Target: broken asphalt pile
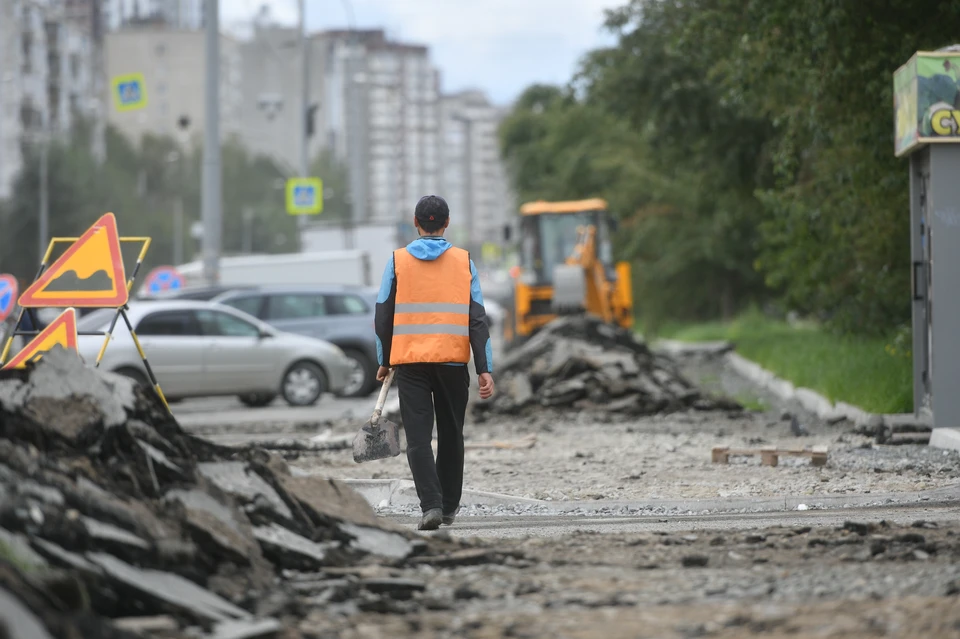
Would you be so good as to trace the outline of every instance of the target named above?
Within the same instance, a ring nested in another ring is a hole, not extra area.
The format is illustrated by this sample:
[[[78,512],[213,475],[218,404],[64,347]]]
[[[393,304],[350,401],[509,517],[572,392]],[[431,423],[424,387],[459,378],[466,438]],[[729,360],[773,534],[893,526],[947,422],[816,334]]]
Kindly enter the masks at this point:
[[[708,396],[683,377],[672,360],[667,356],[654,353],[629,331],[586,316],[560,318],[547,325],[524,345],[508,354],[499,367],[498,392],[491,401],[476,404],[474,409],[480,418],[486,413],[527,414],[548,408],[575,409],[632,416],[674,412],[688,409],[705,410],[738,410],[742,407],[732,400]]]
[[[293,629],[308,609],[338,605],[361,611],[382,608],[400,592],[409,599],[412,585],[397,579],[357,576],[376,568],[409,566],[448,556],[460,546],[441,539],[424,540],[378,519],[362,496],[337,481],[292,474],[282,459],[261,449],[224,449],[183,432],[153,391],[139,388],[126,378],[85,368],[74,354],[58,348],[28,370],[0,371],[0,638],[43,639],[50,637],[84,638],[140,636],[242,638],[304,635]]]

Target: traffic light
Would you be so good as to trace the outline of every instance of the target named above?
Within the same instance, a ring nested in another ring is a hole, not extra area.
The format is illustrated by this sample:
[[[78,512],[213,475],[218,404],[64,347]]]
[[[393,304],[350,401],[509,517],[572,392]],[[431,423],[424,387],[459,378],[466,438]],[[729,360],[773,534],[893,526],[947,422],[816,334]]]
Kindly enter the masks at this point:
[[[313,137],[315,130],[315,125],[314,121],[316,112],[318,108],[318,104],[313,104],[308,107],[306,114],[306,118],[305,129],[307,138]]]

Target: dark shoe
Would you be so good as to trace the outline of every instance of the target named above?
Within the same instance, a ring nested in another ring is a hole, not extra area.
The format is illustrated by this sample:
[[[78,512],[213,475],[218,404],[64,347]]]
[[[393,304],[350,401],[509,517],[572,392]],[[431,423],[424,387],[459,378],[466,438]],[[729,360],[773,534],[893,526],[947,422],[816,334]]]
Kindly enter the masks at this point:
[[[442,511],[439,507],[434,509],[430,509],[423,513],[421,520],[418,526],[418,530],[437,530],[440,526],[443,518]]]
[[[448,514],[443,514],[442,521],[443,525],[451,525],[454,523],[456,515],[460,512],[460,507],[457,507],[452,513]]]

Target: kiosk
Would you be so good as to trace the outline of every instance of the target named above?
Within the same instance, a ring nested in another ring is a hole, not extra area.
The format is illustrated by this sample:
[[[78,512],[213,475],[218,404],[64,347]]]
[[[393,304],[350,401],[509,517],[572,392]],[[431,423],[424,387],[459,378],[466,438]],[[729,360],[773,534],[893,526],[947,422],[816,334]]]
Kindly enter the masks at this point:
[[[960,143],[960,46],[955,45],[935,52],[918,52],[894,74],[895,152],[897,157],[909,157],[910,187],[913,351],[914,373],[914,413],[929,413],[935,429],[952,429],[934,433],[930,445],[942,445],[955,436],[960,448]]]

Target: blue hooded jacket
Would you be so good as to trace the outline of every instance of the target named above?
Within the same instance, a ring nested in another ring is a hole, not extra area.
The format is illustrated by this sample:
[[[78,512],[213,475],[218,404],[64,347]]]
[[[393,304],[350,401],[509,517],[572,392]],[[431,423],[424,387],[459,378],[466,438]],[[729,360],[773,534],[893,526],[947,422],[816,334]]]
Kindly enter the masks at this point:
[[[493,373],[492,349],[478,273],[474,263],[470,259],[471,279],[471,294],[469,336],[477,373]],[[377,338],[378,361],[381,366],[389,366],[393,329],[396,294],[396,281],[394,261],[392,254],[384,271],[377,300],[375,326]],[[406,250],[414,257],[420,260],[431,261],[436,260],[453,245],[441,236],[426,236],[421,237],[407,245]],[[462,365],[451,362],[450,365]]]

